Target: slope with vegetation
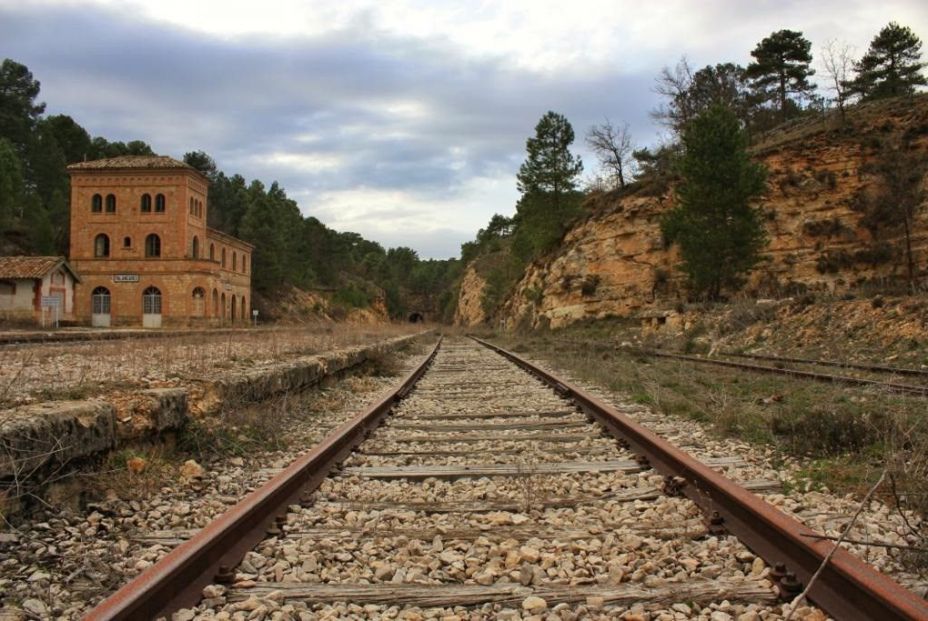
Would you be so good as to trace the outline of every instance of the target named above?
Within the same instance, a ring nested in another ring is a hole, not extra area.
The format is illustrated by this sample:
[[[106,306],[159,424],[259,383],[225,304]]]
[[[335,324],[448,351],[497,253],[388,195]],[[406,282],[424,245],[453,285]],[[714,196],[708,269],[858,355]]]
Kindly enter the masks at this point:
[[[502,321],[511,326],[563,325],[584,318],[661,314],[690,302],[748,297],[783,297],[818,291],[845,293],[853,290],[912,291],[923,287],[928,268],[928,247],[925,178],[928,143],[928,96],[916,92],[925,82],[918,38],[908,29],[891,22],[875,37],[867,54],[856,63],[833,41],[823,52],[834,104],[830,109],[811,89],[810,43],[794,31],[777,31],[757,45],[747,69],[727,62],[693,72],[685,60],[657,76],[658,89],[666,101],[653,115],[673,132],[674,140],[656,149],[635,149],[624,126],[607,123],[591,129],[587,140],[602,162],[601,174],[580,196],[573,220],[559,219],[548,231],[548,243],[526,257],[515,251],[516,241],[524,232],[520,212],[502,227],[496,217],[462,253],[469,274],[457,296],[471,300],[475,286],[481,288],[481,314],[459,306],[457,322],[468,326],[483,321]]]

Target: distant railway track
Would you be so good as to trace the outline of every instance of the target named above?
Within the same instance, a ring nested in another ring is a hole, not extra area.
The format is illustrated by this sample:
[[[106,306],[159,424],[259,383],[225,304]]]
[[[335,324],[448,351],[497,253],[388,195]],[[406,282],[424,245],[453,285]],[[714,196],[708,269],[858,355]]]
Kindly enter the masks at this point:
[[[833,544],[809,536],[815,533],[747,491],[767,483],[737,484],[716,470],[737,466],[736,457],[701,463],[585,391],[507,351],[485,342],[458,341],[438,346],[400,383],[215,521],[196,533],[161,533],[154,539],[176,547],[166,556],[93,610],[88,619],[151,619],[197,603],[205,586],[222,595],[201,604],[214,610],[267,598],[318,608],[345,601],[357,606],[465,607],[492,619],[501,607],[520,607],[532,614],[553,605],[609,607],[642,602],[649,604],[730,602],[775,605],[777,592],[730,560],[746,546],[775,569],[781,595],[792,596],[822,564]],[[928,603],[839,548],[810,590],[812,600],[837,619],[928,619]],[[627,576],[613,563],[632,554],[653,569]],[[683,564],[679,555],[697,557],[724,570],[709,574]],[[704,538],[733,533],[740,543],[724,538],[711,545]]]
[[[928,378],[928,369],[917,369],[885,365],[823,360],[797,357],[790,357],[760,354],[754,354],[738,352],[719,352],[723,356],[743,358],[768,361],[776,363],[788,363],[862,370],[870,372],[904,376],[924,377]]]
[[[928,397],[928,386],[923,386],[844,375],[839,375],[800,369],[755,364],[649,349],[634,350],[643,355],[673,359],[702,364],[718,366],[751,372],[785,376],[813,381],[879,388],[894,393]],[[792,359],[767,356],[757,358],[784,363],[788,362],[822,366],[851,368],[880,373],[893,373],[902,374],[899,369],[877,365],[866,365],[804,359]],[[928,375],[916,369],[902,369],[906,375]],[[718,354],[722,356],[754,357],[735,354]]]

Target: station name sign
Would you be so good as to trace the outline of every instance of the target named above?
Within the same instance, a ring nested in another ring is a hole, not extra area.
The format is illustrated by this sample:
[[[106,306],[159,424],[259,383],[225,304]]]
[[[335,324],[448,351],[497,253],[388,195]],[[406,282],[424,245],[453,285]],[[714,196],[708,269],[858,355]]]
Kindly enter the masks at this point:
[[[118,283],[132,283],[139,282],[139,274],[114,274],[113,277],[113,282]]]

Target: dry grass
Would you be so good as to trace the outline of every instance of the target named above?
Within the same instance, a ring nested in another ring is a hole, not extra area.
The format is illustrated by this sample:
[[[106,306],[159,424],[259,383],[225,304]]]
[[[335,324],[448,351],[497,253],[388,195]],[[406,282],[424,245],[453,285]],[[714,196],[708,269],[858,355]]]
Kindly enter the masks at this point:
[[[283,357],[294,357],[371,343],[386,338],[411,333],[421,328],[401,324],[372,327],[343,326],[247,330],[213,335],[200,333],[188,336],[51,344],[20,345],[0,348],[0,408],[26,402],[65,398],[81,398],[116,387],[159,387],[176,385],[189,380],[210,379],[229,369],[272,363]]]

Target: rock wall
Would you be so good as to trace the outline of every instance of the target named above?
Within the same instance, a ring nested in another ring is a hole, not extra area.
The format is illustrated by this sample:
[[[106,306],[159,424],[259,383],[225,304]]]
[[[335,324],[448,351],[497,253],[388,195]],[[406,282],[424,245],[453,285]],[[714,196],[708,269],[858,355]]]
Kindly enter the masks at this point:
[[[14,480],[20,485],[30,478],[39,483],[49,473],[57,472],[69,463],[184,427],[190,417],[214,414],[226,407],[237,407],[244,403],[264,400],[286,392],[304,389],[365,362],[369,358],[399,348],[429,333],[393,338],[371,345],[338,350],[315,356],[306,356],[235,374],[219,382],[204,382],[195,389],[175,388],[143,390],[126,397],[103,397],[79,401],[53,401],[0,411],[0,480]]]
[[[468,326],[476,325],[484,322],[486,318],[482,303],[483,293],[487,283],[477,272],[473,265],[469,265],[465,270],[460,287],[458,303],[455,314],[454,321],[455,325]]]
[[[912,99],[881,102],[857,107],[843,125],[837,118],[806,120],[770,135],[752,149],[756,159],[768,167],[767,191],[756,206],[762,211],[769,239],[762,263],[754,269],[742,294],[757,297],[781,297],[809,290],[841,292],[853,286],[906,274],[901,232],[883,233],[876,239],[861,223],[860,198],[880,182],[869,166],[885,144],[905,138],[911,149],[928,158],[928,94]],[[499,313],[509,326],[560,326],[583,319],[623,316],[660,315],[686,298],[683,280],[676,267],[679,257],[676,248],[666,248],[660,230],[661,215],[673,206],[673,192],[652,196],[637,194],[595,196],[588,201],[592,214],[572,228],[554,252],[530,265]],[[915,221],[913,247],[917,268],[924,276],[928,262],[928,210],[924,204]],[[460,323],[480,321],[469,309],[479,306],[478,283],[465,277],[461,287]]]

